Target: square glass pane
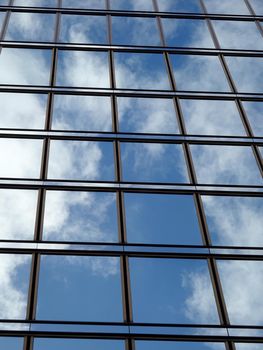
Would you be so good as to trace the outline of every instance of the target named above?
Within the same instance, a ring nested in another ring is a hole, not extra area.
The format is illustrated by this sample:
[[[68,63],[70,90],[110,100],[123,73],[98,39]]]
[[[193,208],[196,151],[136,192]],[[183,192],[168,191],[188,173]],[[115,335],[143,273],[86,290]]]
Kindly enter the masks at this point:
[[[174,103],[173,99],[160,99],[156,98],[152,99],[146,98],[134,98],[118,97],[118,106],[119,128],[121,132],[151,133],[164,133],[166,134],[179,133]]]
[[[263,15],[263,4],[261,0],[250,0],[250,4],[251,4],[257,16],[258,15]]]
[[[1,281],[0,288],[0,319],[25,319],[26,315],[27,301],[28,296],[27,296],[29,284],[29,279],[31,260],[30,256],[26,255],[12,254],[1,254],[0,257],[1,261],[0,268],[0,277]]]
[[[201,10],[200,4],[199,0],[186,0],[188,1],[182,0],[157,0],[158,2],[159,11],[166,12],[183,12],[190,13],[194,12],[199,13]]]
[[[222,21],[216,20],[212,21],[216,34],[220,44],[221,48],[225,49],[229,49],[262,50],[263,48],[263,42],[261,34],[256,26],[255,22],[229,21]]]
[[[51,52],[50,50],[32,49],[26,49],[18,48],[20,49],[10,48],[2,48],[0,59],[0,84],[7,84],[30,85],[48,85],[50,76]]]
[[[105,52],[81,51],[64,51],[60,50],[58,56],[57,83],[57,85],[66,86],[81,87],[85,87],[106,88],[110,87],[109,82],[108,54]]]
[[[245,110],[254,134],[254,135],[259,137],[263,137],[263,103],[254,101],[253,102],[247,101],[242,102],[242,103]]]
[[[249,11],[244,1],[245,0],[234,0],[228,1],[230,0],[204,0],[205,5],[207,9],[208,13],[223,14],[227,14],[246,15],[250,15]]]
[[[225,57],[227,63],[237,88],[238,92],[255,93],[262,93],[263,91],[262,83],[263,77],[263,58],[259,57]]]
[[[112,26],[113,44],[122,45],[144,45],[156,46],[160,45],[160,35],[158,31],[157,22],[156,18],[132,17],[118,17],[112,16]]]
[[[1,166],[0,171],[0,177],[23,178],[39,178],[40,174],[40,169],[42,146],[42,141],[38,140],[14,139],[0,138],[0,162]]]
[[[201,91],[219,91],[221,92],[230,90],[227,80],[222,67],[219,60],[217,56],[189,55],[170,55],[173,67],[173,70],[177,87],[178,90]]]
[[[105,0],[62,0],[62,7],[69,8],[88,9],[105,9]]]
[[[185,259],[164,259],[142,258],[131,258],[130,263],[131,285],[134,322],[140,322],[163,323],[201,323],[218,324],[218,317],[207,265],[206,261]]]
[[[202,196],[203,203],[208,227],[213,244],[218,245],[243,246],[251,246],[249,247],[263,246],[263,214],[263,198],[236,197],[212,196]]]
[[[108,321],[122,321],[122,305],[120,273],[119,259],[115,257],[81,256],[42,256],[41,261],[38,294],[37,319],[58,320],[105,322]]]
[[[3,128],[28,129],[42,129],[44,128],[46,112],[47,95],[34,94],[22,93],[4,93],[0,93],[0,103],[1,107],[0,122],[0,127]]]
[[[182,148],[181,145],[175,144],[142,143],[125,143],[121,143],[123,179],[124,181],[141,182],[154,182],[185,183],[189,182]]]
[[[262,185],[263,181],[251,148],[244,146],[229,146],[207,145],[191,145],[193,159],[198,181],[201,184],[207,183],[210,184],[225,184],[248,185]]]
[[[89,44],[107,44],[108,41],[107,36],[107,27],[106,16],[97,16],[75,15],[63,15],[63,13],[61,17],[60,38],[60,42],[80,43]]]
[[[116,209],[116,195],[112,193],[92,192],[56,191],[48,191],[46,195],[43,235],[45,240],[66,241],[99,242],[118,242],[117,214]]]
[[[34,338],[34,350],[74,350],[125,350],[125,346],[124,341],[120,340],[87,339],[67,339],[69,338],[61,339],[48,339]]]
[[[235,343],[235,346],[236,350],[262,350],[262,345],[263,347],[262,343]]]
[[[23,338],[10,337],[6,337],[2,336],[0,338],[0,348],[7,350],[22,350],[23,348]]]
[[[263,261],[246,261],[248,260],[240,261],[225,261],[221,260],[217,263],[227,309],[230,321],[233,324],[257,325],[261,325],[263,321],[263,302],[262,298],[263,292]]]
[[[46,14],[32,13],[26,12],[28,13],[11,13],[7,30],[5,37],[5,40],[12,41],[30,41],[45,42],[52,41],[54,37],[55,21],[55,15]],[[42,29],[45,28],[45,30]]]
[[[245,136],[246,134],[236,105],[234,101],[210,100],[197,100],[181,99],[180,103],[184,118],[186,129],[189,134],[212,135],[240,135]]]
[[[158,89],[165,90],[170,90],[170,86],[163,56],[162,54],[138,53],[115,53],[115,67],[117,87],[119,88],[136,89],[147,89],[154,90]]]
[[[125,193],[126,228],[129,242],[136,243],[166,244],[202,244],[194,201],[192,196],[180,195],[138,194],[140,193],[132,194]]]
[[[203,20],[179,19],[173,19],[163,18],[162,21],[166,44],[168,46],[185,47],[214,48],[214,45],[212,39],[205,21]]]
[[[54,97],[52,124],[52,129],[61,130],[91,131],[111,131],[112,129],[111,102],[110,97],[98,96],[57,95],[56,95]]]
[[[0,189],[0,228],[1,226],[0,235],[0,239],[21,240],[33,240],[35,222],[37,202],[37,191],[29,190]]]
[[[57,4],[57,0],[14,0],[14,6],[18,6],[37,7],[57,7],[58,3]]]
[[[51,142],[48,175],[50,179],[81,180],[97,180],[110,181],[114,180],[114,167],[113,146],[111,142],[76,141],[65,141],[55,140]]]
[[[224,343],[215,343],[193,342],[171,341],[136,341],[136,350],[157,350],[161,349],[166,350],[210,350],[208,349],[215,350],[226,350]]]
[[[132,11],[153,11],[153,9],[152,0],[110,0],[110,8],[113,10],[122,10],[127,11],[125,10]]]

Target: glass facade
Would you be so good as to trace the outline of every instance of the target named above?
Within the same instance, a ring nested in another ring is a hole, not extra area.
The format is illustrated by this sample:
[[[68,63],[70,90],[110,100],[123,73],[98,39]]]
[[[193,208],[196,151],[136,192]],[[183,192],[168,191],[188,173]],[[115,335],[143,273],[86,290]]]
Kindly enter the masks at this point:
[[[263,25],[263,0],[0,0],[0,331],[0,349],[7,350],[254,350],[263,350]]]

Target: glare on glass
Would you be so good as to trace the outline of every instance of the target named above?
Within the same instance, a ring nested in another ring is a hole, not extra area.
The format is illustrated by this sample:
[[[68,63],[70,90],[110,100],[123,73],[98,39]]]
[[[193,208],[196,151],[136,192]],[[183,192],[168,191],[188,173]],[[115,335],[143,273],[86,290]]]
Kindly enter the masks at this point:
[[[77,180],[98,180],[109,181],[114,180],[114,170],[113,147],[112,143],[108,142],[84,141],[65,141],[55,140],[51,142],[48,175],[48,177],[54,179]]]
[[[193,159],[198,181],[201,184],[207,183],[210,184],[222,184],[253,185],[262,185],[263,181],[251,148],[244,146],[233,146],[203,145],[191,145]]]
[[[217,56],[189,55],[179,55],[170,55],[173,67],[176,84],[178,90],[201,91],[219,91],[221,92],[230,90],[227,80],[222,67],[219,60]]]
[[[22,13],[13,13],[12,11],[6,33],[5,40],[19,41],[37,41],[42,42],[52,41],[54,37],[55,21],[55,15],[45,14],[32,13],[28,12]],[[45,30],[42,29],[45,28]]]
[[[186,129],[189,134],[214,135],[240,135],[245,136],[246,134],[236,105],[234,101],[210,100],[199,100],[181,99],[180,103],[184,118]]]
[[[163,18],[162,21],[165,38],[166,44],[167,46],[186,47],[193,47],[214,48],[214,45],[212,39],[205,21],[203,20],[179,19],[173,19]]]
[[[117,213],[116,210],[116,195],[112,193],[94,192],[48,191],[46,195],[43,237],[45,240],[66,241],[99,242],[114,242],[118,241]]]
[[[0,173],[0,177],[23,178],[38,178],[40,174],[41,153],[42,149],[42,141],[38,140],[16,139],[0,138],[0,162],[1,166]]]
[[[250,0],[250,4],[252,5],[254,12],[255,10],[256,15],[262,15],[263,13],[263,4],[261,0]]]
[[[193,13],[191,12],[199,13],[201,10],[200,4],[199,0],[190,0],[184,1],[186,0],[158,0],[158,7],[160,11],[165,12],[180,12]]]
[[[111,102],[110,97],[98,96],[88,96],[66,95],[54,95],[52,125],[52,129],[61,130],[91,131],[111,131],[112,129]]]
[[[23,94],[15,93],[6,93],[2,92],[4,93],[0,93],[0,103],[1,107],[0,122],[0,127],[3,128],[28,129],[40,129],[44,128],[45,119],[46,111],[47,95],[34,94],[22,93]]]
[[[218,323],[218,317],[207,265],[206,261],[185,259],[165,259],[143,258],[131,258],[130,261],[131,286],[133,307],[134,322],[168,323],[200,323],[213,324]]]
[[[222,196],[202,196],[203,204],[209,231],[213,244],[218,245],[243,246],[251,246],[249,247],[263,246],[263,198],[258,198]]]
[[[20,240],[29,240],[33,239],[36,212],[37,200],[37,191],[29,190],[0,189],[0,228],[1,226],[0,235],[0,239]]]
[[[106,350],[104,349],[111,350],[125,350],[125,345],[124,341],[120,340],[88,339],[67,339],[69,338],[62,339],[50,338],[52,339],[38,338],[34,338],[34,350],[56,350],[60,349],[71,350]]]
[[[116,84],[118,88],[139,89],[147,89],[154,90],[158,89],[163,90],[169,90],[170,86],[167,73],[164,59],[162,54],[138,53],[115,53],[115,62]]]
[[[31,261],[30,256],[26,255],[14,254],[1,254],[0,274],[1,278],[0,291],[0,319],[25,319],[26,315],[28,293],[29,279],[30,267]]]
[[[105,0],[62,0],[62,7],[69,8],[94,9],[105,9]]]
[[[119,128],[121,132],[151,133],[164,133],[168,134],[175,133],[179,133],[174,103],[173,99],[162,99],[138,98],[118,97],[118,106]]]
[[[136,350],[157,350],[161,349],[166,350],[210,350],[208,349],[215,350],[224,350],[226,349],[224,343],[214,343],[216,342],[211,343],[205,342],[207,343],[199,342],[194,342],[174,341],[136,341]]]
[[[150,182],[187,183],[189,182],[183,152],[181,145],[175,144],[142,143],[123,143],[121,145],[122,160],[123,180],[125,181],[140,182]]]
[[[244,1],[245,0],[230,0],[232,1],[226,0],[204,0],[205,5],[208,12],[209,13],[214,14],[212,13],[221,14],[228,14],[245,15],[249,15],[250,13]]]
[[[58,56],[57,81],[57,85],[65,86],[82,87],[109,88],[109,78],[108,55],[106,52],[80,51],[66,51],[60,50]]]
[[[14,5],[16,6],[39,7],[57,7],[57,0],[14,0]]]
[[[142,45],[146,46],[148,45],[152,46],[156,46],[160,45],[160,36],[158,31],[157,22],[156,18],[132,17],[118,17],[112,16],[112,26],[113,44],[122,45]]]
[[[262,310],[263,306],[262,302],[263,284],[263,261],[250,261],[246,260],[242,261],[238,260],[232,261],[227,261],[219,260],[217,263],[227,309],[230,321],[233,324],[257,325],[261,325],[263,321],[263,315]]]
[[[107,44],[107,27],[106,16],[97,16],[75,15],[61,15],[60,41],[63,42],[77,43],[92,44]]]
[[[152,1],[150,0],[110,0],[110,7],[112,10],[116,10],[141,11],[152,11],[153,9]]]
[[[202,244],[202,243],[194,201],[192,196],[178,195],[138,194],[131,194],[125,193],[125,200],[126,226],[128,241],[134,243],[171,244]]]
[[[3,84],[35,85],[48,85],[50,76],[51,50],[31,49],[24,49],[6,48],[2,48],[0,59],[0,83]]]
[[[23,348],[23,338],[11,337],[0,337],[0,348],[7,350],[22,350]]]
[[[41,261],[38,294],[37,318],[51,320],[86,321],[122,321],[121,289],[119,259],[114,257],[82,256],[42,256]]]
[[[263,103],[261,102],[251,101],[244,101],[242,103],[247,115],[248,119],[253,131],[254,135],[258,137],[263,137]]]

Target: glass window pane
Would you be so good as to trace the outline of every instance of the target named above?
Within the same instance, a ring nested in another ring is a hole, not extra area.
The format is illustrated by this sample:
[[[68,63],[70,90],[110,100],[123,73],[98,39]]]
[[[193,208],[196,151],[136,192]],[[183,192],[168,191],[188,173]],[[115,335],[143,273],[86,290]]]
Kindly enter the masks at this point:
[[[197,12],[197,13],[201,11],[199,0],[186,0],[188,1],[182,0],[158,0],[158,4],[159,10],[165,12],[165,11],[178,12],[187,12],[185,13]]]
[[[47,95],[34,94],[22,93],[0,93],[0,103],[1,107],[0,122],[0,127],[3,128],[30,129],[43,129],[44,127],[46,111]]]
[[[119,259],[114,257],[68,256],[42,256],[41,261],[38,295],[37,319],[58,320],[83,321],[122,321],[121,289]]]
[[[51,142],[48,177],[54,179],[81,180],[100,180],[109,181],[114,180],[114,170],[113,147],[112,143],[104,142],[82,141],[63,141],[57,140]]]
[[[9,84],[32,85],[48,85],[50,76],[50,72],[51,54],[50,50],[28,49],[24,49],[2,48],[0,59],[0,84]]]
[[[0,162],[1,166],[0,173],[0,177],[25,178],[38,178],[40,174],[40,168],[42,145],[42,141],[38,140],[12,139],[0,138]]]
[[[170,341],[136,341],[136,350],[157,350],[161,349],[166,350],[210,350],[208,349],[215,350],[224,350],[226,349],[224,344],[222,343],[211,343],[205,342],[207,343],[199,342],[192,342]]]
[[[172,259],[134,258],[130,260],[131,284],[133,307],[134,322],[192,323],[206,323],[213,324],[218,323],[218,317],[207,265],[205,261],[200,260]]]
[[[14,0],[14,6],[19,6],[36,7],[57,7],[57,0]]]
[[[77,43],[96,44],[107,44],[107,37],[106,16],[96,16],[74,15],[61,15],[61,24],[60,41],[63,42]]]
[[[115,10],[142,11],[152,11],[153,9],[152,0],[110,0],[110,5],[111,9]]]
[[[207,145],[191,145],[192,154],[196,171],[198,182],[202,184],[206,183],[213,184],[227,184],[250,185],[262,185],[263,181],[251,148],[243,146],[229,146]]]
[[[209,13],[231,14],[248,15],[250,14],[248,9],[243,0],[230,0],[232,1],[226,0],[204,0],[205,5]]]
[[[92,242],[114,242],[118,241],[117,213],[116,210],[116,195],[111,193],[62,191],[48,191],[46,195],[44,227],[43,229],[44,233],[43,235],[45,240],[73,241]]]
[[[263,213],[263,198],[233,197],[215,196],[217,197],[209,196],[202,196],[203,203],[207,221],[208,227],[213,244],[218,245],[243,246],[263,246],[263,216],[259,213]]]
[[[234,80],[236,84],[237,89],[241,92],[254,93],[263,92],[262,82],[263,78],[263,58],[259,57],[225,57],[231,73]]]
[[[30,256],[25,255],[11,254],[1,254],[0,275],[1,282],[0,287],[0,319],[25,319],[26,315],[27,297],[29,283],[29,279],[30,267],[31,261]]]
[[[176,195],[141,194],[131,194],[125,193],[126,228],[129,242],[158,244],[202,244],[194,202],[192,196]]]
[[[22,350],[23,348],[23,338],[9,337],[5,337],[1,336],[0,339],[0,346],[2,349],[9,350]]]
[[[5,6],[9,4],[9,0],[0,0],[0,6]]]
[[[189,134],[214,135],[246,135],[238,110],[234,101],[198,100],[181,99],[180,103],[184,118],[186,129]]]
[[[251,4],[257,16],[258,15],[263,15],[263,4],[261,0],[250,0],[250,4]]]
[[[57,85],[65,86],[84,87],[109,88],[109,78],[108,55],[106,52],[78,51],[59,51],[58,58]]]
[[[62,7],[71,8],[92,9],[105,9],[105,0],[62,0]]]
[[[263,103],[261,102],[251,102],[245,101],[247,102],[242,102],[244,108],[247,114],[248,119],[253,131],[254,135],[259,137],[263,137]]]
[[[155,18],[133,17],[116,17],[112,16],[112,26],[113,44],[124,45],[145,45],[156,46],[160,45],[160,36],[158,32],[157,22]]]
[[[115,53],[115,60],[116,80],[118,88],[144,89],[157,90],[155,89],[169,90],[170,86],[164,60],[162,54],[136,53]]]
[[[46,14],[30,13],[11,13],[11,14],[5,37],[5,40],[20,41],[52,41],[54,37],[55,15]],[[42,29],[45,28],[45,30]]]
[[[52,127],[53,129],[62,130],[91,131],[111,131],[112,129],[111,102],[110,97],[98,96],[55,95],[53,108]]]
[[[257,343],[259,344],[255,343],[254,344],[252,343],[235,343],[235,346],[236,350],[262,350],[262,343]]]
[[[221,47],[224,49],[230,49],[263,50],[263,41],[262,36],[259,31],[254,22],[229,21],[221,21],[212,21],[218,39]]]
[[[170,55],[173,67],[173,70],[178,90],[203,91],[230,91],[229,86],[225,75],[222,67],[218,58],[214,56],[190,55]]]
[[[1,10],[0,15],[0,31],[1,31],[5,16],[6,12],[2,12]],[[3,3],[2,5],[0,1],[0,6],[3,5]]]
[[[223,290],[224,296],[231,324],[261,325],[263,321],[263,314],[262,310],[263,306],[262,302],[263,288],[263,261],[226,261],[220,260],[218,263],[218,268]]]
[[[124,181],[147,182],[174,182],[176,183],[189,182],[185,165],[183,151],[181,145],[173,144],[143,143],[122,143],[121,147],[122,155],[123,177]]]
[[[36,211],[38,191],[26,190],[0,189],[0,228],[1,226],[0,235],[0,239],[20,240],[33,240]]]
[[[166,43],[167,46],[186,47],[214,48],[214,45],[212,39],[205,21],[203,20],[179,19],[171,19],[163,18],[162,20],[165,37]]]
[[[124,341],[120,340],[86,339],[44,339],[34,338],[34,350],[62,350],[125,350],[125,346]]]
[[[179,130],[176,117],[174,102],[172,99],[162,99],[154,98],[156,99],[142,98],[134,98],[118,97],[118,108],[119,126],[121,132],[152,133],[164,133],[168,134],[175,133],[179,133]]]

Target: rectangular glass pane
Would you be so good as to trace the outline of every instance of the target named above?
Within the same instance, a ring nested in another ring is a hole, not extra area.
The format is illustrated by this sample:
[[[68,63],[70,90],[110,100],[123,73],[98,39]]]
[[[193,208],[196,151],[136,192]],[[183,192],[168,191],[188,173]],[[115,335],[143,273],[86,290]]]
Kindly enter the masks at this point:
[[[254,12],[255,10],[256,15],[263,15],[263,4],[261,0],[250,0],[250,4],[252,5]]]
[[[204,0],[205,5],[209,13],[229,14],[248,15],[250,14],[248,9],[244,1],[245,0],[230,0],[232,1],[226,0]]]
[[[0,6],[7,6],[9,4],[9,0],[0,0]]]
[[[49,162],[48,177],[52,179],[83,180],[97,180],[110,181],[114,180],[114,170],[113,147],[112,143],[108,142],[82,141],[65,141],[56,140],[51,141]]]
[[[214,343],[216,342],[211,343],[205,342],[207,343],[201,342],[192,342],[172,341],[136,341],[136,350],[157,350],[161,349],[166,350],[210,350],[208,349],[215,350],[224,350],[226,349],[224,343]]]
[[[110,0],[110,8],[114,10],[122,10],[127,11],[125,10],[132,11],[152,11],[153,9],[152,0]]]
[[[179,133],[179,130],[176,117],[174,102],[172,99],[166,99],[134,98],[118,97],[118,106],[119,128],[121,132],[151,133],[164,133],[168,134],[175,133]]]
[[[262,350],[262,343],[235,343],[235,346],[236,350]]]
[[[125,193],[125,200],[126,226],[128,241],[134,243],[171,244],[202,244],[201,236],[198,225],[198,221],[193,198],[192,196],[176,195],[141,194],[131,194]]]
[[[254,135],[259,137],[263,137],[263,103],[261,102],[253,102],[246,101],[242,102],[242,103],[245,110],[254,134]]]
[[[218,317],[207,265],[206,261],[198,260],[174,259],[131,258],[130,262],[131,284],[134,321],[138,322],[177,323],[206,323],[213,324],[218,323]]]
[[[122,159],[123,179],[124,181],[143,182],[172,182],[176,183],[189,182],[182,148],[181,145],[173,144],[143,143],[123,143],[121,145]]]
[[[105,9],[105,0],[62,0],[62,7],[71,8],[92,9]]]
[[[125,346],[124,341],[120,340],[86,339],[46,339],[34,338],[34,350],[56,350],[60,349],[67,350],[125,350]]]
[[[2,12],[1,10],[0,15],[0,32],[2,30],[2,26],[3,24],[6,12]],[[0,1],[0,7],[2,5]]]
[[[53,108],[52,129],[61,130],[90,131],[111,131],[112,129],[111,102],[110,97],[98,96],[88,96],[66,95],[54,95]]]
[[[199,0],[186,0],[188,1],[182,0],[158,0],[158,6],[160,11],[167,12],[169,11],[174,12],[183,12],[190,13],[195,12],[199,13],[201,10],[200,4]]]
[[[80,256],[42,256],[41,261],[38,295],[37,319],[58,320],[83,321],[122,321],[121,288],[119,259],[114,257]]]
[[[57,7],[57,0],[14,0],[14,5],[17,6],[38,7]]]
[[[116,210],[116,195],[112,193],[89,192],[59,191],[48,191],[46,194],[44,226],[43,240],[68,241],[95,242],[114,242],[118,241],[117,213]]]
[[[1,336],[0,339],[0,346],[2,349],[9,350],[22,350],[23,348],[23,338],[11,337],[7,337]]]

